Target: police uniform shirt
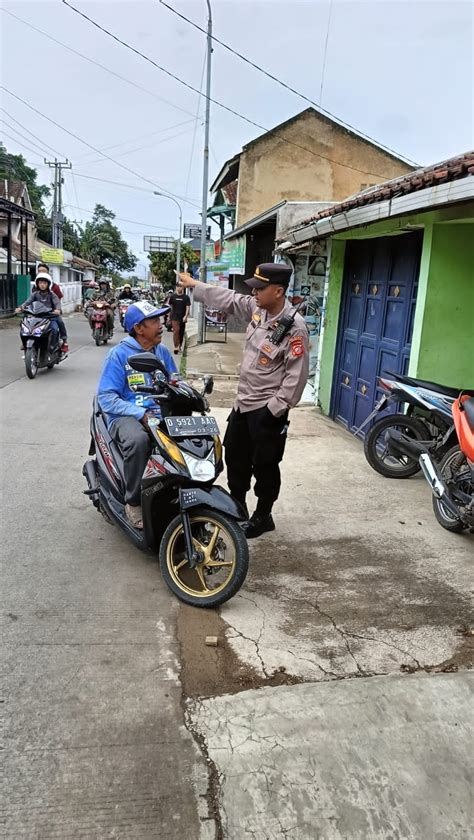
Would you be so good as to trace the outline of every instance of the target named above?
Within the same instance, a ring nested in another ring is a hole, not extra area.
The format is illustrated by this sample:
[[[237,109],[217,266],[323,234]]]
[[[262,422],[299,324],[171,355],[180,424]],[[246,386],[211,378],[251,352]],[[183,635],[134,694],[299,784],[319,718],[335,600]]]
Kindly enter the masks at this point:
[[[200,283],[194,288],[194,300],[227,312],[249,322],[246,333],[246,338],[234,408],[243,413],[255,410],[267,405],[274,416],[279,416],[299,402],[308,378],[309,366],[309,342],[308,333],[304,319],[298,313],[291,328],[281,343],[277,346],[271,342],[271,335],[280,318],[293,312],[293,307],[286,301],[283,309],[277,316],[270,318],[265,310],[259,308],[254,297]]]

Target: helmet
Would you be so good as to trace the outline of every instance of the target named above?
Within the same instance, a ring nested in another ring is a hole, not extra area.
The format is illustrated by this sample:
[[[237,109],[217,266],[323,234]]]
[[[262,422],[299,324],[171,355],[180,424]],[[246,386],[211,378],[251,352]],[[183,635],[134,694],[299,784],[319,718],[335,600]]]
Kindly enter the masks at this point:
[[[131,289],[131,284],[127,282],[126,282],[123,287],[124,289],[127,288]]]
[[[51,277],[48,273],[44,272],[39,272],[36,276],[35,281],[36,287],[38,290],[38,281],[40,280],[47,281],[48,283],[48,288],[50,288],[52,283],[52,281]]]
[[[125,315],[124,322],[125,330],[129,333],[139,323],[146,319],[163,315],[169,311],[169,307],[164,307],[158,308],[147,301],[142,300],[142,301],[130,305]]]

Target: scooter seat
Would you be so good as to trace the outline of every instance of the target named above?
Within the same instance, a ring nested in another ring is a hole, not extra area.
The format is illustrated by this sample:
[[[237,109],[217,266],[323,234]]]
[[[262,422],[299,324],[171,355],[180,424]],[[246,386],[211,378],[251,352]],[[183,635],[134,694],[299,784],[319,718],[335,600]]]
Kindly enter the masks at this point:
[[[463,408],[465,412],[467,421],[470,428],[474,433],[474,398],[463,401]]]
[[[387,376],[392,376],[396,379],[409,385],[428,389],[436,392],[448,397],[457,398],[461,390],[462,392],[474,397],[474,390],[464,390],[460,388],[454,388],[430,381],[418,379],[389,371],[385,371]]]

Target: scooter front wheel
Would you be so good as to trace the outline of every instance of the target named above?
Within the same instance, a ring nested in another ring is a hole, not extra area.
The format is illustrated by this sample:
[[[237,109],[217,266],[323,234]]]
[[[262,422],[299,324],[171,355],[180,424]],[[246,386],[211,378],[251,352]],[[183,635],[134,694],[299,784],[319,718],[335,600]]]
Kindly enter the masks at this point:
[[[217,607],[235,595],[244,583],[248,569],[249,556],[247,543],[244,533],[238,523],[222,514],[207,508],[197,508],[189,512],[189,517],[193,543],[198,559],[194,568],[190,565],[186,555],[181,515],[175,516],[164,533],[159,552],[160,567],[165,581],[170,590],[183,602],[197,607]]]
[[[35,379],[38,369],[37,352],[35,348],[31,347],[26,350],[25,355],[25,365],[27,377],[31,379]]]
[[[102,334],[100,329],[95,329],[94,334],[94,341],[95,339],[96,346],[100,346],[102,338]]]

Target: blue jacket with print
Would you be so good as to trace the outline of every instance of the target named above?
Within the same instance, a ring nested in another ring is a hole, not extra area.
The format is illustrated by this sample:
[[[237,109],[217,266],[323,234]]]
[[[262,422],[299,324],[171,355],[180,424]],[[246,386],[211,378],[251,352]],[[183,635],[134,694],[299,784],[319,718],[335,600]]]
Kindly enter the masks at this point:
[[[152,398],[135,392],[131,389],[130,385],[152,385],[152,379],[150,374],[137,372],[127,363],[130,356],[144,351],[140,344],[133,338],[129,336],[123,340],[109,352],[104,365],[98,387],[98,396],[99,404],[105,414],[109,428],[118,417],[131,416],[140,421],[146,412],[151,410],[155,413],[159,413],[159,408]],[[159,344],[153,351],[163,363],[168,373],[178,372],[175,363],[168,349]]]

